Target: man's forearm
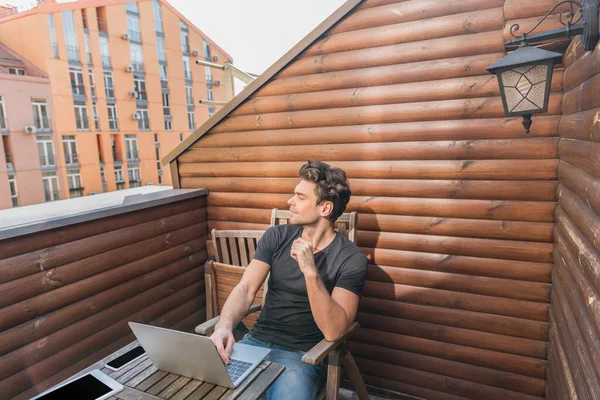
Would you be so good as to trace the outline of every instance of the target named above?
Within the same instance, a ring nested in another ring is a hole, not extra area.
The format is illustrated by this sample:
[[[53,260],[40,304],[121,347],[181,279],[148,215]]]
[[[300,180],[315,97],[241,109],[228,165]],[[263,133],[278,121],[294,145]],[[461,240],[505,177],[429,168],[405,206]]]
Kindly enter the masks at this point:
[[[338,339],[346,329],[349,323],[347,315],[343,308],[334,301],[321,280],[317,274],[305,276],[307,290],[312,313],[317,325],[328,341],[334,341]]]
[[[249,296],[247,288],[245,286],[238,284],[232,291],[225,304],[221,312],[219,321],[215,327],[215,330],[219,328],[225,328],[229,330],[233,330],[233,327],[237,325],[246,315],[254,299]]]

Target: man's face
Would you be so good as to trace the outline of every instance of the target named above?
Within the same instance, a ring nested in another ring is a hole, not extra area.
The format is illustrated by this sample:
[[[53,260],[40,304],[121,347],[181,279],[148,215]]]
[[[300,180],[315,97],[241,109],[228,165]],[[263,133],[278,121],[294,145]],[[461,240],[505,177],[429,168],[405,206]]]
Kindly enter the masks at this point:
[[[293,225],[311,225],[318,222],[320,215],[321,205],[317,205],[317,196],[315,192],[316,184],[312,182],[301,180],[294,190],[294,196],[289,199],[288,202],[292,214],[289,223]]]

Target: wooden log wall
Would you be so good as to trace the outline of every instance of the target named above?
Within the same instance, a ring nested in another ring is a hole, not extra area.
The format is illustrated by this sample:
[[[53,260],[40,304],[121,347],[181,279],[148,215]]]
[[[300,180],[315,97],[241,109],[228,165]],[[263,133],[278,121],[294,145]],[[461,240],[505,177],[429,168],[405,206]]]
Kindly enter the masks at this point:
[[[584,52],[579,37],[572,41],[563,59],[565,63],[563,113],[559,127],[560,134],[558,175],[560,184],[557,189],[558,205],[555,214],[556,225],[554,230],[555,242],[550,334],[550,346],[547,390],[546,395],[548,399],[600,399],[600,94],[600,44],[592,51]]]
[[[208,229],[267,229],[271,207],[285,208],[298,179],[298,168],[308,159],[319,159],[346,169],[354,192],[347,211],[358,211],[358,244],[370,258],[369,275],[357,318],[362,327],[349,346],[368,385],[429,399],[540,399],[545,397],[553,256],[553,233],[558,184],[560,111],[573,103],[563,105],[563,70],[555,70],[548,114],[535,117],[530,135],[525,135],[520,118],[504,118],[497,80],[484,69],[505,55],[504,43],[510,24],[520,21],[524,30],[550,7],[553,0],[522,1],[518,0],[366,0],[290,63],[285,68],[177,158],[181,188],[208,188]],[[577,155],[587,150],[578,146],[563,150]],[[589,89],[588,103],[593,101],[593,88]],[[551,21],[541,29],[554,29]],[[582,175],[563,168],[563,173]]]
[[[190,331],[205,318],[204,263],[207,257],[206,247],[207,231],[206,195],[183,199],[174,197],[168,203],[12,238],[0,241],[0,399],[27,399],[56,384],[135,339],[127,323],[132,321]]]

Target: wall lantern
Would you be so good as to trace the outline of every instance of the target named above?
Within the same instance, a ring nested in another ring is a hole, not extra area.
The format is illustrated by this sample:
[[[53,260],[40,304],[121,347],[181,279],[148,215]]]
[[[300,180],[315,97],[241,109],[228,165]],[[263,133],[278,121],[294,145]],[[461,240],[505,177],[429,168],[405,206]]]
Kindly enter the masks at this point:
[[[584,0],[582,4],[572,0],[565,0],[556,4],[530,31],[519,36],[514,34],[520,29],[518,24],[511,25],[510,32],[515,39],[504,43],[508,46],[519,45],[517,49],[487,68],[490,73],[497,75],[505,116],[515,116],[522,115],[526,133],[529,133],[532,114],[547,112],[554,63],[560,62],[562,54],[529,46],[531,44],[558,38],[568,38],[575,35],[581,34],[583,47],[585,51],[593,50],[598,40],[598,7],[595,0]],[[559,20],[565,27],[529,36],[555,9],[564,4],[569,4],[569,8],[562,11],[558,16]]]

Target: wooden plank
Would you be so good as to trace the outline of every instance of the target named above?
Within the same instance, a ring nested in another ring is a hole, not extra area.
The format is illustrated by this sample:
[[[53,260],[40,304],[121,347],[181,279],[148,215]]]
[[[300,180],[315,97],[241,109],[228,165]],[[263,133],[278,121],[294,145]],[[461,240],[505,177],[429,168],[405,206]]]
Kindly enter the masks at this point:
[[[562,138],[574,139],[583,141],[587,140],[596,143],[600,143],[600,107],[568,115],[565,115],[561,118],[559,131]]]
[[[215,385],[207,383],[203,383],[199,388],[186,398],[186,400],[197,400],[204,399],[205,395],[210,392],[214,387],[215,389]]]
[[[138,390],[127,387],[124,387],[124,389],[116,394],[115,395],[118,399],[125,400],[161,400],[161,398]]]
[[[231,263],[234,265],[240,265],[240,259],[239,261],[237,242],[236,238],[229,238],[228,241],[230,251],[231,255]]]
[[[228,388],[220,386],[216,386],[213,390],[204,397],[204,400],[217,400],[221,398],[228,390]]]
[[[511,317],[495,315],[464,310],[438,307],[367,297],[362,297],[359,307],[361,312],[435,324],[497,334],[507,336],[512,336],[546,342],[548,338],[547,334],[548,326],[547,322],[534,321]]]
[[[559,203],[562,209],[577,228],[594,248],[599,255],[600,253],[600,217],[595,214],[591,209],[569,190],[560,184],[557,191],[559,199]]]
[[[195,379],[189,382],[178,392],[170,399],[173,400],[186,400],[190,394],[191,394],[203,384],[203,382]]]
[[[130,380],[124,383],[128,386],[134,388],[135,388],[144,381],[158,371],[156,367],[153,365],[150,366],[143,371],[141,372]]]
[[[264,394],[270,385],[282,374],[285,369],[285,367],[281,365],[273,363],[270,363],[264,371],[254,382],[251,386],[238,397],[239,400],[251,400],[259,398],[263,394]]]
[[[561,161],[558,168],[560,182],[588,206],[598,215],[600,215],[600,181],[593,176],[585,172],[562,161]]]
[[[390,317],[364,313],[359,311],[356,319],[362,327],[377,330],[387,331],[409,336],[413,336],[466,346],[518,355],[545,360],[547,356],[547,342],[520,338],[441,325]]]
[[[221,246],[218,247],[221,249],[219,252],[222,256],[222,262],[226,264],[230,264],[230,260],[229,256],[227,239],[225,238],[219,238],[217,243]]]
[[[353,195],[347,207],[346,211],[356,211],[362,214],[381,214],[411,216],[464,218],[494,220],[515,221],[550,222],[554,221],[554,210],[557,205],[553,202],[539,202],[483,200],[448,199],[433,199],[423,198],[360,196]],[[289,198],[289,194],[245,193],[243,197],[236,193],[224,192],[211,192],[210,201],[210,206],[217,207],[234,207],[266,209],[276,207],[286,207],[286,203]]]
[[[195,143],[191,148],[230,148],[234,142],[237,147],[272,146],[288,146],[338,144],[427,141],[480,140],[523,139],[523,128],[520,120],[513,118],[487,118],[470,120],[466,119],[439,121],[426,121],[399,123],[334,126],[326,126],[315,128],[289,128],[277,130],[248,131],[234,132],[221,132],[217,135],[210,135]],[[536,119],[536,123],[532,125],[528,138],[554,137],[558,135],[559,123],[563,117],[559,115],[538,115]],[[285,201],[281,207],[273,205],[273,207],[285,208]],[[211,192],[208,201],[215,194]]]
[[[248,263],[249,263],[246,245],[246,238],[238,238],[237,241],[238,248],[240,253],[241,263],[243,267],[247,267]]]
[[[463,180],[459,181],[443,180],[358,179],[353,179],[352,184],[352,189],[358,196],[366,196],[370,194],[374,196],[395,197],[417,197],[445,199],[512,200],[531,201],[555,201],[557,182],[547,181],[485,181]],[[261,190],[266,193],[292,193],[298,179],[291,178],[182,178],[182,184],[187,187],[204,186],[216,191],[224,191],[240,193],[257,191]]]
[[[247,147],[233,147],[212,153],[200,148],[190,149],[181,159],[187,163],[208,162],[255,162],[259,159],[263,162],[273,162],[292,161],[305,162],[306,156],[314,156],[331,162],[384,161],[407,161],[492,160],[512,159],[527,160],[552,159],[558,157],[558,138],[532,138],[525,139],[499,139],[475,140],[466,142],[457,140],[421,141],[381,143],[348,143],[331,145],[327,144],[315,144]],[[262,191],[249,191],[249,193],[262,193]],[[285,209],[289,207],[284,203],[281,208]],[[285,190],[286,194],[294,190]]]
[[[176,189],[180,189],[181,188],[178,168],[178,164],[177,160],[171,160],[173,161],[169,162],[169,166],[171,174],[173,187]],[[163,160],[163,165],[165,164]]]
[[[112,377],[121,383],[125,384],[127,382],[131,380],[138,375],[142,373],[152,365],[152,363],[146,356],[145,360],[137,365],[133,368],[128,369],[125,373],[120,376],[116,378]]]
[[[153,386],[166,376],[167,376],[168,373],[164,371],[157,370],[157,371],[152,374],[152,375],[136,386],[136,390],[137,389],[144,392],[148,390],[149,388]]]
[[[222,400],[234,400],[238,398],[241,394],[253,384],[256,379],[264,370],[270,363],[264,361],[254,369],[251,373],[238,387],[234,389],[230,389],[222,398]]]
[[[164,399],[170,399],[177,393],[193,379],[183,376],[179,376],[175,381],[158,394],[158,396]]]

